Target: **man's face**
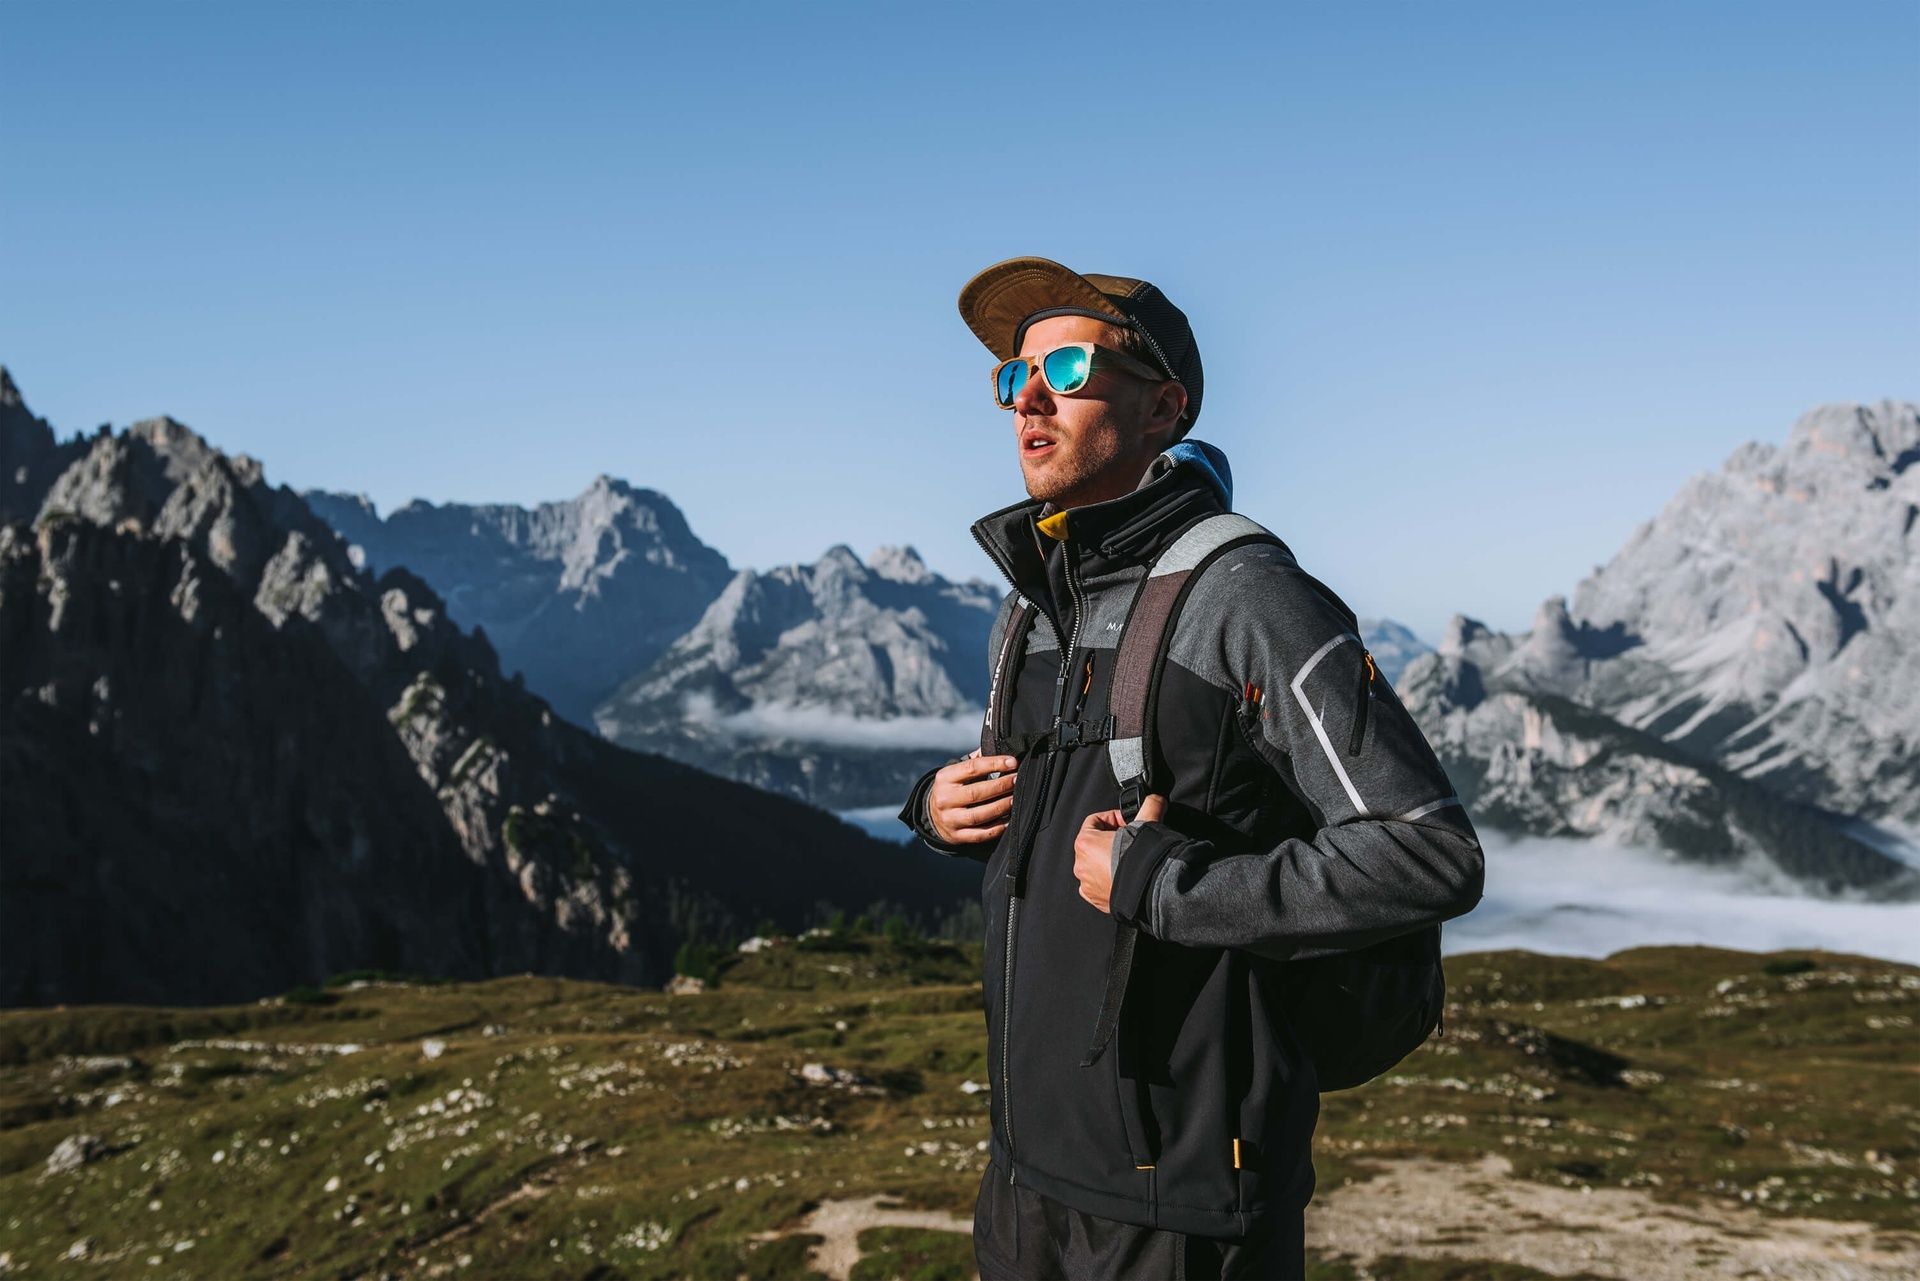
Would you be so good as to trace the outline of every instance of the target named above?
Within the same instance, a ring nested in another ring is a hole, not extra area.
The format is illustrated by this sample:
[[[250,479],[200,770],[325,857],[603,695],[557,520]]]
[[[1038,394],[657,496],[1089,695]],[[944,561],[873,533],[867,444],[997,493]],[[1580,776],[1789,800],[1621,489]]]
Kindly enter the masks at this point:
[[[1165,432],[1146,437],[1159,385],[1121,369],[1100,366],[1097,355],[1094,373],[1085,388],[1072,396],[1055,395],[1036,373],[1015,396],[1012,415],[1022,471],[1029,495],[1064,509],[1118,497],[1132,490],[1152,457],[1164,446]],[[1023,336],[1021,355],[1033,357],[1069,341],[1091,341],[1114,347],[1114,328],[1090,317],[1056,316],[1033,322]]]

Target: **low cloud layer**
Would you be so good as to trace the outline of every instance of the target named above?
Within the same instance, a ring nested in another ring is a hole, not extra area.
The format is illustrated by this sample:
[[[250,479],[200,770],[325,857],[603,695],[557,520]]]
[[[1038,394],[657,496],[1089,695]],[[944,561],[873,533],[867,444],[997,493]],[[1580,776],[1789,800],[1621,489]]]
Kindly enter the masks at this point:
[[[1446,953],[1515,948],[1542,953],[1600,958],[1626,948],[1649,945],[1700,944],[1754,951],[1812,948],[1869,955],[1920,965],[1920,905],[1833,901],[1774,891],[1737,872],[1681,864],[1656,851],[1555,838],[1509,838],[1482,830],[1488,865],[1486,896],[1473,912],[1443,926]],[[841,812],[840,817],[884,840],[912,839],[891,805]]]
[[[712,726],[720,732],[751,739],[781,739],[835,746],[947,750],[957,754],[978,745],[983,711],[975,709],[944,717],[925,716],[882,719],[860,718],[822,706],[765,705],[721,716],[710,698],[692,693],[682,701],[687,719]]]
[[[1703,944],[1752,951],[1815,948],[1869,955],[1920,965],[1920,905],[1834,901],[1767,891],[1739,873],[1678,863],[1658,852],[1568,839],[1508,838],[1482,831],[1487,858],[1487,889],[1482,903],[1471,914],[1443,926],[1447,953],[1517,947],[1552,954],[1598,957],[1629,947],[1659,944]]]

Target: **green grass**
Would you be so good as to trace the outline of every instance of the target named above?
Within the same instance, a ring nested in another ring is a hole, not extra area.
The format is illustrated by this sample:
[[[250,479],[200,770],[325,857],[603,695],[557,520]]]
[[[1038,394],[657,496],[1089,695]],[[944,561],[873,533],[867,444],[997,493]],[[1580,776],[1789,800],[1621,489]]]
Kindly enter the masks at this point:
[[[987,1136],[987,1095],[959,1089],[986,1076],[977,947],[859,935],[722,958],[720,987],[698,997],[526,976],[473,984],[343,976],[308,999],[212,1009],[83,1008],[0,1012],[0,1249],[27,1275],[70,1273],[67,1250],[85,1239],[92,1276],[336,1276],[444,1270],[446,1276],[802,1276],[807,1241],[761,1238],[828,1198],[874,1196],[971,1217]],[[1379,1083],[1325,1097],[1316,1153],[1322,1189],[1369,1176],[1369,1161],[1408,1154],[1468,1160],[1498,1151],[1525,1177],[1563,1186],[1629,1186],[1712,1213],[1717,1205],[1919,1228],[1920,1119],[1915,1082],[1920,970],[1820,952],[1768,957],[1703,948],[1651,948],[1592,962],[1503,951],[1450,958],[1447,1030]],[[963,1235],[875,1228],[863,1236],[862,1275],[945,1277],[971,1265]],[[1439,1261],[1323,1259],[1316,1277],[1534,1276]],[[47,1156],[75,1135],[96,1135],[105,1151],[75,1171],[47,1174]],[[859,1073],[859,1090],[807,1084],[797,1071],[811,1061]]]
[[[900,1227],[883,1227],[864,1230],[857,1239],[862,1256],[852,1271],[852,1281],[971,1281],[976,1272],[970,1238],[959,1233]]]

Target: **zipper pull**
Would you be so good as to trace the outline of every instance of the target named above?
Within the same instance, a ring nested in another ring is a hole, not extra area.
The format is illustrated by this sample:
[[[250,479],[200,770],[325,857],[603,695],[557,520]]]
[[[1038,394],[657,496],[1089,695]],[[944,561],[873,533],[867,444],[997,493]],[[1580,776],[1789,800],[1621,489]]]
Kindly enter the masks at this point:
[[[1356,697],[1357,709],[1348,746],[1348,755],[1355,755],[1360,751],[1367,726],[1368,714],[1372,697],[1372,686],[1375,673],[1375,666],[1370,651],[1363,649],[1364,664],[1361,672],[1358,693]]]

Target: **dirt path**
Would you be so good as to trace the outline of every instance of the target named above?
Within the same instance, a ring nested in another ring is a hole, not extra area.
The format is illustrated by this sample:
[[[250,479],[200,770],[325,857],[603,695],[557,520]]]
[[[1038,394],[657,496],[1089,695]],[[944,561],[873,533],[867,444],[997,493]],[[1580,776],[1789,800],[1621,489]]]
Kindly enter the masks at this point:
[[[808,1266],[837,1281],[849,1281],[853,1267],[860,1257],[857,1239],[859,1232],[876,1227],[908,1227],[971,1234],[972,1220],[942,1211],[913,1210],[887,1207],[890,1198],[878,1195],[864,1198],[823,1202],[791,1227],[778,1234],[817,1233],[826,1239],[809,1251]]]
[[[1596,1188],[1588,1193],[1515,1178],[1505,1157],[1489,1156],[1469,1166],[1416,1158],[1380,1163],[1381,1174],[1366,1182],[1332,1189],[1315,1199],[1307,1213],[1308,1248],[1363,1264],[1388,1255],[1516,1263],[1559,1275],[1583,1273],[1632,1281],[1665,1281],[1763,1276],[1781,1281],[1903,1281],[1920,1275],[1920,1235],[1876,1231],[1867,1224],[1804,1218],[1780,1219],[1745,1208],[1694,1208],[1663,1204],[1641,1190]],[[971,1221],[945,1212],[887,1208],[889,1197],[874,1196],[824,1202],[785,1232],[817,1233],[826,1238],[810,1255],[809,1266],[838,1281],[847,1281],[859,1256],[857,1234],[870,1227],[897,1226],[970,1233]]]
[[[1489,1156],[1470,1166],[1420,1159],[1382,1163],[1382,1173],[1367,1182],[1341,1187],[1315,1199],[1307,1213],[1308,1246],[1363,1262],[1385,1255],[1513,1262],[1549,1272],[1643,1279],[1763,1276],[1782,1279],[1888,1281],[1920,1275],[1920,1235],[1877,1232],[1867,1224],[1802,1218],[1782,1219],[1741,1207],[1708,1210],[1663,1204],[1640,1190],[1596,1188],[1588,1193],[1515,1178],[1505,1157]]]

